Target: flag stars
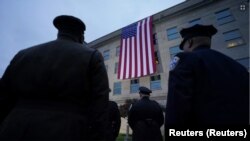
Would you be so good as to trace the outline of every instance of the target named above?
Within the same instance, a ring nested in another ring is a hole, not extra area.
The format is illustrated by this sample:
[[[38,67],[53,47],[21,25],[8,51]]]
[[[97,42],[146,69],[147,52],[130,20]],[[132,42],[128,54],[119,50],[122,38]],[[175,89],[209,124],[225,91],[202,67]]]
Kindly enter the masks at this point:
[[[137,24],[133,24],[123,29],[122,34],[122,38],[129,38],[135,36],[136,36],[136,32]]]

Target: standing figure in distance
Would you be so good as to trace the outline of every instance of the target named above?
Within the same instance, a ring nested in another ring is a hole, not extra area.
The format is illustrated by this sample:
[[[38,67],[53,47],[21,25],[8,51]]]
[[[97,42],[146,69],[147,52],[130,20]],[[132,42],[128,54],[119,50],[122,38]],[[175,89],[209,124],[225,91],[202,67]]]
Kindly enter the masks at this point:
[[[145,87],[140,87],[139,89],[140,99],[134,104],[132,104],[129,110],[128,115],[128,123],[130,127],[131,127],[133,131],[132,138],[133,141],[162,141],[162,137],[161,133],[160,128],[163,124],[164,120],[163,112],[159,104],[155,101],[149,99],[150,95],[152,92],[151,90]]]
[[[0,140],[79,140],[88,141],[105,140],[106,136],[107,120],[107,113],[109,94],[109,90],[108,79],[102,56],[97,50],[83,46],[85,25],[81,20],[75,17],[66,15],[62,15],[55,18],[53,22],[54,26],[59,30],[57,39],[52,41],[31,47],[23,50],[17,53],[6,70],[1,80],[0,87]]]
[[[249,74],[246,68],[245,68],[237,62],[229,57],[217,51],[210,49],[211,43],[211,37],[218,31],[213,25],[195,25],[189,28],[182,29],[180,33],[184,40],[181,42],[180,49],[185,51],[176,55],[171,65],[172,67],[169,73],[169,88],[166,108],[165,131],[175,125],[203,125],[203,127],[217,125],[248,125],[249,91]]]
[[[119,134],[121,123],[121,121],[119,109],[117,103],[113,101],[109,101],[108,112],[109,110],[108,127],[107,131],[108,133],[108,139],[106,140],[111,141],[115,141]]]

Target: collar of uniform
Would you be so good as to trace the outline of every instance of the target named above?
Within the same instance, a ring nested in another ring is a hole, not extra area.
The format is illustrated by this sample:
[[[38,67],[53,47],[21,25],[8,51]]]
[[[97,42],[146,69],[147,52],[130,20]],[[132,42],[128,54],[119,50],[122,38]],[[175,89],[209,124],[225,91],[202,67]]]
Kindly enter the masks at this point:
[[[67,33],[63,32],[59,32],[57,38],[57,39],[61,40],[60,39],[74,41],[74,42],[78,42],[78,37],[72,34]]]
[[[193,51],[195,51],[205,49],[210,49],[210,46],[204,45],[200,45],[202,46],[199,46],[193,49]]]
[[[149,96],[145,96],[140,99],[148,99],[149,101]]]

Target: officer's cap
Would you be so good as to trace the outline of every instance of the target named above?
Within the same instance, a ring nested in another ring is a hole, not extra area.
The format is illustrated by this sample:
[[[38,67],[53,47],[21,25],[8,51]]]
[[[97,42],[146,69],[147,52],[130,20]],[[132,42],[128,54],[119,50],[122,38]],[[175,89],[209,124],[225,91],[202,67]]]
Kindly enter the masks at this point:
[[[57,16],[53,21],[54,26],[60,31],[70,31],[76,33],[83,34],[85,30],[85,24],[79,19],[75,17],[67,15],[60,15],[62,16]]]
[[[180,45],[180,49],[183,50],[183,48],[185,41],[189,39],[190,38],[198,36],[202,36],[209,37],[211,38],[213,35],[217,33],[217,29],[212,25],[203,25],[197,24],[191,27],[182,29],[180,32],[181,35],[183,39]]]
[[[145,87],[141,86],[140,88],[139,86],[139,93],[150,95],[150,93],[151,93],[153,92],[149,89]]]

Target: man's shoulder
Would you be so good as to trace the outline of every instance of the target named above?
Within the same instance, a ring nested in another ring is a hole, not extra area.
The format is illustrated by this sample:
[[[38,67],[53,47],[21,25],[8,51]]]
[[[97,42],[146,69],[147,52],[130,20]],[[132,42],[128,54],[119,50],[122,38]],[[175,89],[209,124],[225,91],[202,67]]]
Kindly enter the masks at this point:
[[[109,101],[109,105],[114,108],[118,107],[117,103],[113,101]]]
[[[182,58],[180,59],[188,58],[192,58],[197,57],[197,52],[180,52],[176,54],[175,57]]]
[[[158,106],[160,105],[157,101],[153,100],[151,100],[151,102]]]
[[[181,53],[177,53],[171,61],[170,64],[169,69],[170,67],[170,71],[175,69],[177,65],[184,64],[191,64],[189,63],[194,64],[198,59],[198,55],[196,53],[192,52],[179,52]]]
[[[22,54],[27,54],[32,53],[36,50],[43,47],[43,46],[47,46],[53,42],[54,41],[50,41],[50,42],[43,43],[31,46],[25,48],[20,50],[20,52],[19,50],[17,54],[19,55]]]
[[[179,52],[181,53],[177,53],[172,60],[173,61],[177,61],[177,60],[181,62],[184,62],[182,61],[187,62],[189,61],[194,62],[195,59],[196,61],[199,57],[200,56],[199,53],[195,52]]]

